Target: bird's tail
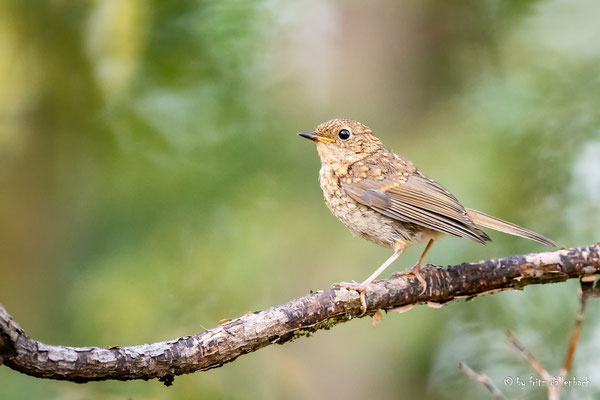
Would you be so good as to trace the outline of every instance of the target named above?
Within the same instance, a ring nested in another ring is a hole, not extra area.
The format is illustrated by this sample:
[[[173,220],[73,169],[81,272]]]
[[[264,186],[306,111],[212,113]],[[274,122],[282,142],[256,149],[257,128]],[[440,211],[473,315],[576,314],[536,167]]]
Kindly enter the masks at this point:
[[[467,215],[475,224],[495,230],[517,236],[532,240],[548,246],[556,246],[556,244],[551,240],[538,233],[531,231],[512,223],[494,217],[473,209],[466,209]]]

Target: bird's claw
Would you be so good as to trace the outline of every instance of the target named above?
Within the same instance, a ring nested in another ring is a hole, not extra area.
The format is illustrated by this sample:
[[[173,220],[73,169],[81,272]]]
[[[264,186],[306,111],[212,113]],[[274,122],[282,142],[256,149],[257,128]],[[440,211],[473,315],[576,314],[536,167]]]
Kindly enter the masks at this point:
[[[414,267],[409,269],[408,269],[398,274],[399,275],[413,275],[419,282],[423,288],[421,292],[420,291],[419,296],[424,294],[426,290],[428,285],[426,281],[422,276],[419,271],[419,270]]]
[[[367,309],[365,294],[366,289],[368,285],[360,284],[354,281],[353,281],[351,282],[344,282],[334,283],[330,288],[344,288],[348,290],[352,290],[358,292],[359,294],[361,305],[360,310],[361,308],[361,316],[365,314]]]
[[[365,290],[367,286],[358,283],[353,280],[354,281],[348,282],[341,282],[335,283],[330,287],[333,288],[345,288],[345,289],[358,291],[360,292]]]

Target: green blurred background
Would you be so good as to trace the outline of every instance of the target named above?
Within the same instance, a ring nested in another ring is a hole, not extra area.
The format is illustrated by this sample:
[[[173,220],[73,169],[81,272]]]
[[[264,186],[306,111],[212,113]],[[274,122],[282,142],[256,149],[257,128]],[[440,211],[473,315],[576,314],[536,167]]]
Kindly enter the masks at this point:
[[[408,158],[458,196],[464,204],[537,230],[565,247],[592,244],[600,238],[600,3],[594,0],[508,1],[281,1],[3,0],[0,4],[0,301],[32,338],[53,344],[92,346],[131,345],[176,338],[216,326],[218,321],[284,302],[342,280],[364,280],[391,252],[352,236],[327,210],[317,181],[319,162],[313,145],[295,135],[333,117],[355,118],[371,126],[389,148]],[[576,312],[578,283],[574,281],[454,303],[438,310],[420,306],[405,314],[388,314],[376,329],[364,318],[289,344],[266,348],[216,370],[178,377],[169,389],[157,381],[76,384],[35,379],[0,366],[0,398],[133,399],[481,398],[489,394],[458,371],[460,360],[489,375],[509,397],[545,398],[545,388],[505,386],[503,378],[536,376],[503,339],[508,328],[555,374],[561,365]],[[535,243],[494,232],[489,246],[449,237],[433,247],[427,261],[444,265],[547,249]],[[591,380],[591,388],[563,390],[564,398],[596,398],[600,393],[599,351],[600,305],[591,301],[572,373]],[[394,271],[413,265],[423,248],[413,248],[394,264]]]

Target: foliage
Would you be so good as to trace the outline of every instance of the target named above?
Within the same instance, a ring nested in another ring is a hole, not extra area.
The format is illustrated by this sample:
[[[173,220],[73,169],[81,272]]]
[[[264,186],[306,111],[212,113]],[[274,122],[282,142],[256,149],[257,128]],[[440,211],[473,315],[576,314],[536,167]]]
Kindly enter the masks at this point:
[[[388,251],[353,237],[326,211],[316,179],[319,166],[314,148],[294,135],[334,116],[360,120],[373,128],[387,145],[450,189],[463,203],[539,231],[565,246],[592,244],[600,238],[598,203],[600,96],[597,3],[589,1],[530,1],[372,2],[188,1],[5,1],[0,7],[0,232],[0,301],[34,338],[54,344],[91,345],[137,344],[195,333],[228,318],[285,301],[342,280],[363,279],[389,255]],[[0,367],[0,386],[8,398],[256,398],[379,397],[479,398],[483,391],[459,373],[460,360],[489,375],[506,394],[521,395],[520,389],[501,386],[504,375],[528,375],[501,337],[510,328],[547,365],[559,365],[577,308],[575,283],[508,293],[438,310],[419,308],[402,315],[388,315],[375,330],[367,321],[348,324],[280,348],[274,347],[240,359],[222,369],[178,378],[168,390],[158,382],[100,383],[81,386],[33,379]],[[429,261],[444,264],[541,250],[536,244],[495,233],[489,247],[450,238],[433,247]],[[593,398],[600,390],[600,377],[593,373],[594,334],[599,316],[591,303],[573,373],[588,376],[593,387],[582,391],[566,390],[564,396]],[[399,270],[413,264],[421,249],[413,249],[394,265]]]

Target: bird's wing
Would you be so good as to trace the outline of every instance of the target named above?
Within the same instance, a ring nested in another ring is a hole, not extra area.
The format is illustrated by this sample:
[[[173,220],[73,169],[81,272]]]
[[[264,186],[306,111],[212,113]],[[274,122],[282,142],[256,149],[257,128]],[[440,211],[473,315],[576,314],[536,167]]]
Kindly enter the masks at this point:
[[[476,226],[472,220],[467,216],[465,208],[460,204],[456,198],[440,185],[419,172],[416,171],[407,177],[377,179],[364,179],[356,183],[342,183],[342,187],[347,194],[356,201],[365,205],[391,218],[404,222],[408,222],[434,230],[457,236],[471,239],[481,243],[491,239]]]

